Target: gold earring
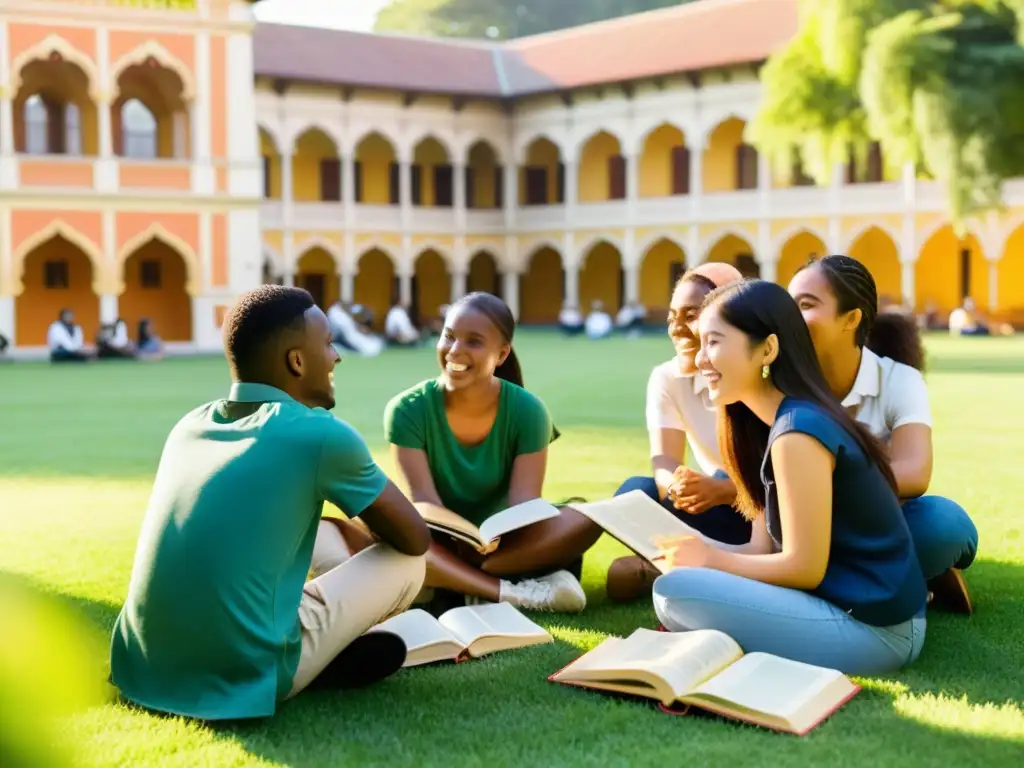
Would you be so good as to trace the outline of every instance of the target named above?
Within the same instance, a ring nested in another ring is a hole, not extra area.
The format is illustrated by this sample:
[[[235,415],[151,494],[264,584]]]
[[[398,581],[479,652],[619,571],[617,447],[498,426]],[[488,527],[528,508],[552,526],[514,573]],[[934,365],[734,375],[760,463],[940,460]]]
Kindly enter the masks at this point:
[[[768,364],[763,364],[761,373],[762,375],[762,379],[767,379],[769,375],[770,369]]]

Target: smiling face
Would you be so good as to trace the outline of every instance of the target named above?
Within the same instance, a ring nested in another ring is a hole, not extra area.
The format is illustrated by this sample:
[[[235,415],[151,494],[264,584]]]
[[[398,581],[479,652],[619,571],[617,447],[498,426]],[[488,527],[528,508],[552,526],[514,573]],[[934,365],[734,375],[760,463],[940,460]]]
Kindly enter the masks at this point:
[[[700,281],[687,279],[679,282],[673,293],[668,316],[668,332],[676,351],[676,357],[680,372],[684,375],[691,376],[698,372],[695,358],[701,346],[698,327],[700,309],[704,299],[711,289]]]
[[[299,372],[297,400],[311,407],[322,407],[328,410],[334,409],[336,403],[333,372],[340,359],[337,349],[333,344],[330,324],[322,310],[315,306],[306,312],[306,325],[300,346],[290,351],[290,362],[292,369]]]
[[[510,346],[493,322],[484,314],[468,305],[461,305],[448,312],[437,347],[439,363],[447,388],[453,390],[466,388],[482,382],[490,382],[496,368],[508,357]]]
[[[747,335],[725,321],[715,304],[703,310],[699,319],[699,328],[701,344],[696,360],[698,369],[708,382],[710,400],[718,406],[729,405],[743,400],[763,386],[761,371],[765,359],[764,344],[753,344]]]
[[[843,313],[839,311],[838,299],[820,266],[813,265],[799,271],[791,281],[788,288],[790,294],[796,302],[807,325],[817,354],[820,359],[839,349],[852,345],[862,316],[859,309]]]

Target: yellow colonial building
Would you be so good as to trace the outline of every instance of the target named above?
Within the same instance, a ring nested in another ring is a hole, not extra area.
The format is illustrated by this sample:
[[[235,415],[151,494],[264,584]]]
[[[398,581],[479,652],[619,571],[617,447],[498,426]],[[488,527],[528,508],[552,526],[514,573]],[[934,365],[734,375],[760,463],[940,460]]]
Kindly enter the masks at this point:
[[[759,67],[797,31],[796,0],[710,0],[504,43],[411,38],[267,24],[254,25],[246,3],[212,0],[164,2],[192,10],[138,10],[43,0],[8,0],[0,14],[0,116],[0,329],[21,345],[38,345],[58,307],[74,302],[80,317],[134,316],[147,295],[157,321],[201,349],[218,345],[217,322],[233,295],[262,280],[305,286],[325,306],[337,299],[368,305],[380,320],[392,300],[409,300],[422,318],[470,289],[502,294],[523,323],[551,322],[565,301],[584,307],[599,299],[614,312],[623,302],[641,302],[656,315],[666,307],[672,282],[682,270],[708,260],[732,261],[745,272],[784,283],[811,254],[846,252],[871,267],[883,295],[946,314],[969,295],[995,316],[1024,322],[1024,179],[1006,184],[1007,211],[972,223],[969,237],[957,239],[949,225],[943,188],[909,168],[891,176],[876,149],[863,167],[838,167],[829,185],[817,186],[798,173],[785,183],[743,138],[760,102]],[[162,253],[161,287],[147,287],[140,247]],[[128,103],[141,101],[156,128],[129,127]],[[58,26],[38,9],[67,18],[75,7],[75,25]],[[67,260],[63,282],[50,280],[53,260]],[[46,109],[28,106],[38,92]]]

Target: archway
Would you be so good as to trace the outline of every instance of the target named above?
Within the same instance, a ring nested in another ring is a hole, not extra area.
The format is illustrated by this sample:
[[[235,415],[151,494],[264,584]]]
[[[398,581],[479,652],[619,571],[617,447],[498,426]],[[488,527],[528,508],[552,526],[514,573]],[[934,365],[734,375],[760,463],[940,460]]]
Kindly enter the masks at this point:
[[[186,342],[192,340],[192,313],[191,298],[185,289],[188,279],[186,262],[174,248],[157,238],[153,238],[135,250],[124,262],[124,277],[125,289],[118,302],[119,317],[127,323],[130,334],[134,339],[140,319],[147,318],[152,322],[155,332],[165,340]]]
[[[738,118],[730,118],[717,126],[710,134],[703,158],[703,191],[708,192],[716,192],[746,189],[753,189],[757,187],[757,158],[756,151],[744,142],[745,122]]]
[[[806,230],[801,230],[790,237],[785,243],[780,251],[776,274],[776,282],[782,286],[787,286],[799,269],[808,263],[811,258],[826,256],[828,252],[823,241],[816,235]]]
[[[313,246],[303,253],[298,261],[294,281],[296,286],[303,288],[309,292],[318,306],[325,311],[338,300],[340,287],[337,266],[332,255],[321,246]]]
[[[526,162],[521,169],[519,182],[520,198],[519,202],[521,206],[560,204],[564,201],[564,185],[563,168],[560,150],[553,142],[544,137],[539,137],[530,144],[526,152]]]
[[[498,269],[497,263],[493,255],[486,251],[479,251],[470,261],[467,279],[467,292],[481,291],[491,293],[497,296],[502,296],[501,276]]]
[[[99,328],[100,314],[99,297],[93,292],[94,268],[89,256],[76,245],[58,234],[31,250],[24,258],[22,276],[23,292],[15,298],[15,323],[18,346],[46,346],[48,327],[56,320],[63,309],[71,309],[77,323],[82,326],[85,343],[93,343]]]
[[[644,197],[664,197],[689,194],[690,186],[689,172],[690,160],[684,132],[673,124],[663,123],[648,134],[644,142],[639,162],[639,196]]]
[[[354,302],[371,309],[375,330],[382,331],[387,313],[396,299],[395,292],[395,272],[393,262],[387,253],[377,247],[362,254],[357,265],[357,271],[353,283]]]
[[[588,313],[595,302],[601,302],[605,310],[614,316],[621,307],[623,299],[623,278],[621,254],[615,246],[606,241],[601,241],[593,246],[582,259],[579,280],[580,311],[584,314]]]
[[[481,140],[473,144],[468,153],[468,163],[466,173],[466,197],[467,207],[473,209],[486,209],[501,208],[503,203],[503,169],[498,160],[497,153],[488,142]]]
[[[450,303],[451,291],[451,279],[444,259],[436,250],[427,249],[418,256],[415,263],[414,284],[414,320],[420,324],[441,316],[441,306]]]
[[[341,200],[341,165],[337,146],[331,137],[318,128],[309,128],[296,139],[292,161],[292,199],[298,202],[309,202],[320,201],[337,202]]]
[[[185,86],[178,72],[163,65],[151,55],[143,61],[126,67],[117,78],[117,95],[111,107],[112,115],[111,119],[115,153],[122,156],[141,159],[158,158],[185,158],[191,155],[191,132],[189,124],[189,107],[185,95]]]
[[[15,151],[32,154],[98,155],[98,124],[96,106],[89,96],[90,85],[89,76],[76,63],[66,60],[56,51],[47,58],[30,61],[20,71],[21,82],[12,107]]]
[[[871,227],[857,237],[850,248],[849,255],[863,264],[871,274],[875,282],[879,300],[890,299],[897,304],[903,304],[902,272],[897,246],[890,236],[883,230],[877,227]]]
[[[565,273],[560,254],[552,248],[546,246],[536,250],[530,259],[528,269],[520,278],[520,318],[522,323],[552,323],[556,322],[564,300]]]
[[[917,308],[922,309],[931,303],[943,316],[960,306],[966,296],[972,297],[980,310],[988,310],[989,280],[988,264],[979,242],[973,234],[969,234],[961,241],[955,234],[951,226],[946,225],[933,234],[923,245],[915,269],[915,295]]]
[[[708,251],[705,261],[723,262],[731,264],[737,268],[745,277],[756,277],[759,273],[759,268],[753,254],[754,250],[748,241],[739,235],[732,233],[728,233],[720,237],[717,241]]]
[[[356,147],[354,168],[356,201],[363,204],[384,205],[399,203],[399,182],[397,156],[394,145],[380,132],[372,132],[361,140]]]
[[[412,170],[412,205],[431,207],[452,207],[454,194],[453,170],[447,149],[435,137],[426,137],[415,146]]]
[[[656,318],[667,314],[671,299],[671,294],[675,283],[686,270],[686,255],[683,249],[670,239],[663,238],[652,245],[645,253],[641,263],[639,281],[639,291],[640,301],[647,310],[647,318]]]
[[[578,173],[578,200],[582,203],[622,199],[626,198],[626,161],[622,154],[620,141],[608,131],[600,131],[589,138],[580,150]]]
[[[1024,224],[1021,224],[1008,238],[1000,260],[997,265],[998,290],[997,294],[999,311],[1002,317],[1018,326],[1024,325]]]

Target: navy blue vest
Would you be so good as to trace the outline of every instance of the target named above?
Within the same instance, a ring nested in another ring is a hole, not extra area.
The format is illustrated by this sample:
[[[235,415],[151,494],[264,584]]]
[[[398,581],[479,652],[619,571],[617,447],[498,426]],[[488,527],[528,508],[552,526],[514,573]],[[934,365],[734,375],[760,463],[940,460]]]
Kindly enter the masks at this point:
[[[890,626],[904,622],[921,612],[927,602],[927,587],[900,501],[877,466],[873,464],[854,438],[826,410],[811,402],[787,397],[782,403],[771,428],[761,473],[766,492],[766,527],[777,546],[781,547],[783,538],[770,449],[775,439],[784,434],[797,432],[813,436],[834,455],[831,543],[827,568],[822,583],[811,593],[830,602],[860,621],[875,626]]]

